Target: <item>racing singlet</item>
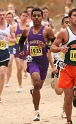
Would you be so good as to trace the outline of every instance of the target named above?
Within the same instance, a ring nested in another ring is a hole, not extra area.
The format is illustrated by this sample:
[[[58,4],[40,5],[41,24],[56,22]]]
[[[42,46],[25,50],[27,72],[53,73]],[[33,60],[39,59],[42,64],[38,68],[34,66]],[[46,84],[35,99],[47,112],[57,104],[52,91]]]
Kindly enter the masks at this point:
[[[48,67],[48,62],[49,64],[47,56],[47,49],[45,48],[38,47],[38,41],[42,41],[45,45],[46,43],[46,41],[44,39],[43,34],[42,34],[45,27],[46,26],[42,26],[40,30],[37,34],[33,34],[32,29],[33,31],[33,25],[30,29],[28,36],[29,47],[30,51],[30,56],[32,56],[33,60],[31,61],[36,62],[38,62],[35,64],[40,64],[44,66],[44,68]]]
[[[13,51],[15,59],[16,58],[20,57],[19,56],[19,51],[20,53],[19,48],[19,40],[22,34],[23,30],[22,31],[19,27],[19,25],[17,25],[16,35],[17,37],[16,42],[14,46],[14,51]],[[25,52],[24,53],[23,60],[25,60],[26,59]],[[24,45],[24,50],[25,48],[25,43]]]
[[[68,50],[68,51],[65,55],[64,62],[67,64],[76,66],[76,34],[74,34],[70,28],[70,27],[65,28],[67,29],[68,33],[68,41],[65,45],[70,48]]]
[[[17,37],[16,44],[19,44],[19,40],[22,34],[23,30],[22,31],[19,27],[19,25],[17,25],[16,35]]]
[[[10,59],[10,56],[8,48],[8,41],[6,41],[6,37],[9,36],[10,36],[10,25],[6,23],[6,28],[4,29],[0,29],[0,62],[6,61]]]
[[[6,41],[6,37],[9,36],[10,36],[10,25],[6,23],[6,27],[3,31],[3,29],[0,29],[0,50],[4,50],[8,48],[8,41]]]

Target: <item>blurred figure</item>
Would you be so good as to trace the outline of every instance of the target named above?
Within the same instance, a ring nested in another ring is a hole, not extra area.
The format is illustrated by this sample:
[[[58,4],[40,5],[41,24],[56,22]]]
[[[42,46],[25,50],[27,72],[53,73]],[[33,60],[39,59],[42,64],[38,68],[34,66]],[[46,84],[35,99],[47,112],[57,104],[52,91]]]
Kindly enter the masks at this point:
[[[5,17],[5,13],[6,14],[4,9],[0,9],[0,103],[1,101],[1,96],[4,84],[5,80],[5,76],[8,65],[8,64],[10,57],[9,51],[8,48],[8,42],[11,41],[13,43],[15,43],[16,39],[15,38],[15,34],[12,26],[6,23]]]
[[[26,27],[26,26],[28,15],[26,10],[24,10],[20,12],[20,21],[15,28],[16,40],[17,38],[14,48],[14,55],[16,63],[17,69],[17,76],[19,88],[18,88],[17,92],[21,92],[22,90],[22,68],[25,73],[28,71],[26,71],[27,65],[26,60],[26,56],[24,53],[23,59],[20,59],[19,56],[19,40],[21,36],[23,31]],[[27,73],[25,76],[26,79],[27,75]],[[24,47],[25,49],[25,45],[24,43]],[[25,51],[24,52],[25,54]]]
[[[43,12],[43,17],[42,24],[44,25],[52,28],[53,32],[55,31],[55,27],[53,23],[53,20],[47,16],[49,16],[49,8],[46,6],[44,6],[41,8]]]
[[[15,43],[8,42],[9,49],[10,55],[10,60],[9,61],[7,70],[6,75],[6,79],[5,86],[8,87],[9,86],[9,82],[8,84],[12,71],[12,66],[14,57],[13,52],[14,45]],[[8,11],[7,13],[6,11],[6,20],[7,24],[9,24],[13,27],[14,31],[15,34],[15,26],[18,24],[14,21],[14,17],[12,12]]]
[[[63,15],[63,17],[67,15],[68,15],[69,11],[74,8],[73,4],[73,0],[66,0],[66,5],[64,9],[64,14],[62,14],[56,15],[57,18],[62,17]]]
[[[13,3],[9,3],[8,6],[8,10],[15,10],[15,5]]]
[[[28,17],[27,22],[31,22],[31,16],[32,8],[33,10],[34,6],[27,6],[26,8],[28,15]]]
[[[26,8],[28,15],[27,23],[27,27],[32,27],[33,26],[33,22],[31,18],[31,13],[34,7],[35,6],[27,6]]]
[[[14,16],[14,20],[17,22],[19,22],[19,18],[16,14],[17,11],[15,5],[13,3],[9,3],[8,6],[8,11],[12,12]]]
[[[56,53],[53,53],[54,60],[54,64],[58,70],[58,73],[57,74],[53,74],[52,72],[52,78],[54,78],[53,82],[51,82],[51,86],[55,91],[57,95],[61,95],[63,93],[63,89],[62,88],[58,88],[58,81],[60,68],[59,64],[61,60],[61,56],[60,52]],[[70,17],[66,16],[62,18],[61,25],[61,30],[65,29],[68,25],[69,27],[69,18]],[[66,118],[65,109],[64,103],[63,102],[63,107],[61,115],[62,118]],[[56,36],[57,36],[59,32],[57,32]],[[65,97],[64,100],[65,102]]]
[[[72,101],[75,108],[76,106],[76,90],[75,88],[75,92],[73,88],[75,86],[76,88],[76,69],[75,71],[76,65],[76,55],[75,57],[76,53],[76,8],[71,10],[70,9],[69,15],[68,13],[70,25],[64,29],[59,32],[56,38],[51,47],[51,51],[56,52],[54,53],[59,52],[60,52],[61,57],[60,57],[62,60],[60,64],[61,69],[60,70],[60,74],[58,82],[58,86],[59,88],[63,88],[63,89],[65,96],[65,108],[67,123],[65,124],[73,124],[72,121]],[[73,103],[73,97],[75,98],[74,101],[75,100]]]

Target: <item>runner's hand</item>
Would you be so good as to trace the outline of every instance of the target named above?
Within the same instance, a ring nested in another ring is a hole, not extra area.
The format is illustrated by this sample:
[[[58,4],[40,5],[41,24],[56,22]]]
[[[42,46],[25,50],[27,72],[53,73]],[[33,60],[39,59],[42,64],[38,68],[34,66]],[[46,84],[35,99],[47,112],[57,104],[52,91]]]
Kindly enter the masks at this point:
[[[63,46],[61,48],[61,53],[62,51],[65,55],[68,51],[69,47]]]
[[[23,51],[19,53],[19,58],[22,59],[24,54],[24,51]]]
[[[58,73],[58,69],[54,66],[53,65],[52,72],[53,74],[57,74]]]
[[[44,48],[45,48],[45,44],[41,41],[38,41],[38,46]]]

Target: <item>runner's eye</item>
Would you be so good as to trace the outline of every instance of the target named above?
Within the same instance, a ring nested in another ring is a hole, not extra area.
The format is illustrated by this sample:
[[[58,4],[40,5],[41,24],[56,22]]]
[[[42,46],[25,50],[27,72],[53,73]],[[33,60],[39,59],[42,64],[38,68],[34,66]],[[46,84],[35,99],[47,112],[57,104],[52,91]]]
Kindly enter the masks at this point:
[[[65,21],[66,24],[70,23],[68,22],[70,21]]]

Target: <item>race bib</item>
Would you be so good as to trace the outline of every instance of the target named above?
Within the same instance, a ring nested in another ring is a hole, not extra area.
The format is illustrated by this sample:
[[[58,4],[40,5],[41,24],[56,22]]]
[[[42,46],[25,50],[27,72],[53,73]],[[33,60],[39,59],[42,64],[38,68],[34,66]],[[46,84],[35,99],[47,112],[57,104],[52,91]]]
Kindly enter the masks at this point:
[[[30,55],[33,56],[42,56],[42,48],[37,46],[30,46]]]
[[[76,61],[76,50],[71,50],[70,53],[70,60],[72,61]]]
[[[0,41],[0,48],[1,50],[5,50],[6,48],[6,42],[4,41]]]
[[[62,52],[60,52],[60,58],[64,59],[64,53]]]
[[[18,45],[19,43],[20,37],[17,37],[16,42]]]

